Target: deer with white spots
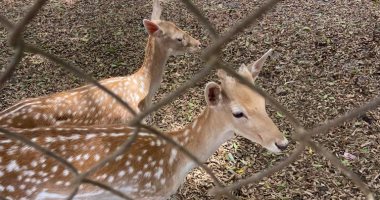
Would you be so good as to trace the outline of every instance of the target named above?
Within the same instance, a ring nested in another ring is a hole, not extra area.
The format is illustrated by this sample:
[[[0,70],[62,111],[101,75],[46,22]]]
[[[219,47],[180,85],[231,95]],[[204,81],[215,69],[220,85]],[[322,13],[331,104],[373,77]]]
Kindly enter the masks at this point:
[[[0,126],[4,127],[27,128],[32,128],[45,126],[68,125],[92,125],[125,123],[133,117],[131,113],[103,91],[92,85],[87,85],[79,88],[50,95],[31,99],[24,100],[0,112]],[[144,20],[143,23],[149,36],[146,48],[144,61],[141,68],[135,73],[129,76],[111,78],[100,81],[100,83],[118,95],[132,107],[135,111],[139,112],[147,108],[151,103],[154,95],[158,89],[161,83],[166,63],[169,56],[182,54],[188,51],[194,51],[200,49],[200,42],[179,28],[173,23],[168,21],[160,20],[161,10],[158,0],[154,0],[153,5],[152,20]]]
[[[202,162],[206,161],[222,144],[233,137],[235,133],[261,145],[272,152],[280,152],[287,147],[288,141],[269,117],[265,109],[265,98],[258,94],[228,75],[223,70],[218,72],[221,85],[211,82],[206,85],[205,96],[207,107],[194,122],[177,131],[164,133],[186,148]],[[157,135],[148,133],[142,129],[128,151],[119,156],[92,174],[89,178],[105,183],[135,199],[144,200],[164,200],[174,193],[184,180],[188,172],[196,166],[193,161]],[[4,197],[11,199],[64,199],[71,190],[69,186],[73,176],[69,171],[50,158],[33,149],[0,135],[0,194]],[[14,129],[13,131],[21,133],[26,137],[42,146],[50,149],[74,165],[80,172],[84,172],[115,149],[132,135],[134,130],[123,126],[112,125],[100,127],[55,127],[28,129]],[[120,199],[109,193],[90,185],[82,185],[75,199]],[[253,83],[256,78],[264,62],[271,51],[249,66],[242,65],[238,73]]]

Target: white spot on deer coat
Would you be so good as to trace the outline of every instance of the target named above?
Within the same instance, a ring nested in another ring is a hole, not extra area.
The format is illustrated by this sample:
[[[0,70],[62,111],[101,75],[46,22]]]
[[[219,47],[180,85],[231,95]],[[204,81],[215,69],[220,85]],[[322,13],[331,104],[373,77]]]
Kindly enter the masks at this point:
[[[131,174],[134,172],[134,168],[133,167],[129,167],[128,169],[128,173]]]
[[[172,165],[175,159],[177,154],[177,150],[173,148],[171,151],[171,153],[169,159],[169,164]]]
[[[56,165],[52,167],[51,170],[53,173],[57,172],[58,168],[58,166]]]
[[[19,171],[20,169],[20,168],[16,161],[15,160],[11,160],[13,161],[10,161],[8,165],[6,167],[6,171],[8,172]]]
[[[154,175],[154,177],[157,177],[155,178],[160,179],[163,173],[163,169],[161,166],[160,169],[159,167]]]
[[[64,169],[62,174],[64,175],[62,176],[68,176],[69,172],[66,168],[65,171]]]
[[[126,173],[126,172],[122,170],[123,171],[119,171],[118,174],[118,176],[121,177],[125,175]]]
[[[14,186],[8,185],[6,188],[6,190],[10,192],[14,192],[15,190]]]
[[[114,179],[114,177],[113,176],[109,176],[107,180],[109,183],[112,183]]]
[[[100,156],[97,154],[96,153],[94,157],[95,161],[99,161],[100,160]]]

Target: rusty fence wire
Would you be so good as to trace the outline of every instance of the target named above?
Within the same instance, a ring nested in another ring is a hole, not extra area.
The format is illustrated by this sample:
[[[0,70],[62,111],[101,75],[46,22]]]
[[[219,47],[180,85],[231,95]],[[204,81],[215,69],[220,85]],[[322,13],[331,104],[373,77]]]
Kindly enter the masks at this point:
[[[87,171],[79,173],[77,169],[66,160],[62,158],[53,152],[27,139],[21,135],[2,128],[0,130],[6,137],[19,141],[58,161],[62,165],[72,172],[76,177],[72,184],[74,189],[67,199],[73,199],[77,193],[81,184],[91,184],[108,191],[124,199],[133,199],[106,184],[86,178],[92,173],[117,157],[128,149],[136,138],[140,128],[145,129],[164,139],[195,162],[208,173],[213,180],[215,187],[209,192],[219,198],[224,196],[230,199],[238,199],[231,192],[245,185],[257,182],[269,176],[293,163],[304,151],[306,147],[309,147],[319,154],[326,158],[361,190],[368,200],[375,200],[374,194],[360,177],[347,167],[331,152],[321,144],[313,140],[312,136],[325,133],[329,130],[357,117],[370,110],[374,109],[380,105],[380,96],[362,106],[332,120],[321,124],[313,128],[309,129],[304,128],[300,122],[282,105],[272,97],[261,89],[245,79],[233,70],[232,65],[221,61],[218,56],[224,46],[231,41],[246,28],[257,22],[257,20],[282,0],[268,0],[259,8],[225,33],[220,36],[212,24],[190,0],[181,0],[187,8],[202,24],[208,31],[213,40],[213,44],[206,48],[202,54],[202,59],[205,63],[205,67],[175,91],[171,93],[141,113],[137,113],[125,102],[121,98],[73,65],[63,59],[51,54],[37,46],[28,43],[23,40],[23,33],[28,25],[38,13],[47,0],[36,0],[34,4],[27,10],[24,17],[16,23],[11,22],[7,18],[0,14],[0,24],[8,30],[9,34],[8,43],[14,50],[13,56],[10,62],[0,76],[0,90],[6,81],[10,78],[22,59],[25,52],[40,55],[66,69],[102,90],[112,97],[132,113],[135,117],[128,125],[137,127],[132,136],[114,151]],[[265,97],[267,101],[277,110],[285,114],[287,118],[296,129],[291,138],[298,142],[296,148],[287,158],[268,168],[257,173],[250,177],[227,186],[223,185],[206,165],[202,163],[186,149],[172,139],[155,128],[142,123],[144,117],[168,104],[206,76],[214,69],[222,69],[248,87]]]

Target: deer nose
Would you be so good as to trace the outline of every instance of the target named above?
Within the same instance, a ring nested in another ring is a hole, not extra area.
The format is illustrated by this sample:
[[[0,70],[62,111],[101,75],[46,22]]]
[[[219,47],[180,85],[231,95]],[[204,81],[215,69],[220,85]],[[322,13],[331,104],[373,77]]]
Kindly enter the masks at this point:
[[[282,144],[280,144],[276,142],[275,144],[276,146],[277,147],[282,151],[286,149],[288,145],[288,143]]]

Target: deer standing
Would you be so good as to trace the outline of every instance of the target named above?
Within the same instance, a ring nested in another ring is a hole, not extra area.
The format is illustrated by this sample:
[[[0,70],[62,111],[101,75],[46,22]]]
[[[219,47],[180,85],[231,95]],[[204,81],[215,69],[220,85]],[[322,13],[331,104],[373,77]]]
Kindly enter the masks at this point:
[[[221,144],[234,136],[234,132],[248,139],[261,145],[272,152],[280,152],[286,148],[288,141],[269,117],[265,110],[265,99],[233,78],[226,75],[225,71],[219,71],[218,75],[220,79],[221,85],[211,82],[206,85],[205,96],[207,107],[193,123],[180,130],[165,133],[186,148],[200,160],[204,162],[218,149]],[[165,200],[178,189],[187,174],[196,164],[166,141],[153,134],[147,133],[141,130],[129,150],[95,172],[90,178],[99,181],[104,182],[133,198],[141,200]],[[64,199],[70,190],[70,181],[73,177],[69,172],[54,160],[33,149],[0,135],[0,195],[12,199]],[[21,133],[33,141],[55,152],[70,162],[81,172],[86,170],[113,151],[133,134],[133,129],[120,125],[110,125],[101,127],[52,127],[29,129],[17,129],[13,131]],[[82,185],[76,199],[119,199],[108,193],[90,185]],[[253,82],[256,78],[264,62],[271,51],[249,66],[242,65],[238,73]]]
[[[82,87],[46,96],[24,100],[0,112],[0,126],[4,127],[27,128],[31,128],[45,126],[68,125],[88,125],[111,124],[125,123],[132,117],[131,113],[103,91],[92,85],[87,85]],[[151,103],[153,97],[160,85],[164,71],[164,67],[170,55],[178,55],[190,51],[200,49],[200,42],[192,37],[187,33],[180,29],[173,23],[168,21],[160,20],[161,8],[158,0],[154,0],[153,5],[152,20],[142,20],[145,28],[149,35],[142,67],[135,73],[129,76],[110,78],[99,82],[118,95],[131,106],[134,110],[138,112],[148,107]]]

